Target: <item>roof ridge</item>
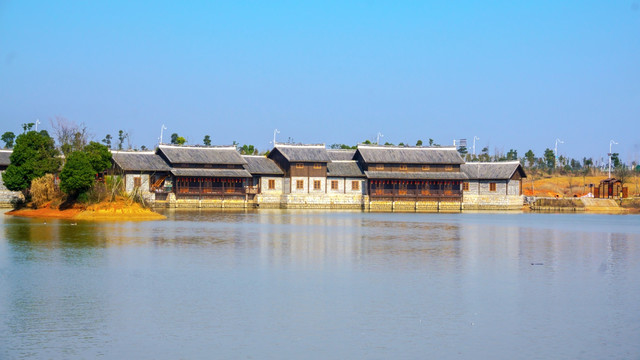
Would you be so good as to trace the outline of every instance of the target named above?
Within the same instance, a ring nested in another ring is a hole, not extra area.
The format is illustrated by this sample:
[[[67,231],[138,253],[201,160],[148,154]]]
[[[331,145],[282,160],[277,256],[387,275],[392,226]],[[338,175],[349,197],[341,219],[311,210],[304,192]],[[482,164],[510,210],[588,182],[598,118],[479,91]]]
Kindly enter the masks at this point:
[[[110,150],[112,154],[151,154],[155,154],[155,151],[147,151],[125,150],[118,150],[112,151]]]
[[[464,163],[464,165],[481,164],[520,164],[520,162],[516,160],[512,160],[514,161],[507,161],[489,162],[468,162]]]
[[[357,144],[358,148],[362,147],[365,148],[371,148],[390,149],[423,150],[455,150],[457,151],[456,147],[452,146],[425,147],[407,146],[387,145]]]
[[[273,147],[306,147],[321,148],[325,148],[326,150],[326,145],[324,144],[287,144],[275,143],[277,144]]]
[[[161,147],[171,148],[182,149],[197,149],[201,150],[214,149],[222,149],[237,150],[236,146],[234,145],[226,145],[204,146],[188,146],[176,145],[162,144],[158,146]]]

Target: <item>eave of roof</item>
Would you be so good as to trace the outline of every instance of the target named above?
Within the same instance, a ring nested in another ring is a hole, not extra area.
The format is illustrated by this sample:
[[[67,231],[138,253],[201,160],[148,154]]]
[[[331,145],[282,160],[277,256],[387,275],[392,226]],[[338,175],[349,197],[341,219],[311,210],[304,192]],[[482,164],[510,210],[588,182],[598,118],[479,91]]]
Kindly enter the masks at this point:
[[[171,170],[172,174],[176,176],[187,177],[224,177],[228,178],[233,177],[247,178],[251,178],[252,176],[247,170],[241,169],[204,169],[182,168],[175,168]]]
[[[468,179],[467,175],[461,172],[401,172],[379,171],[365,171],[364,173],[368,179],[390,179],[413,180],[464,180]]]

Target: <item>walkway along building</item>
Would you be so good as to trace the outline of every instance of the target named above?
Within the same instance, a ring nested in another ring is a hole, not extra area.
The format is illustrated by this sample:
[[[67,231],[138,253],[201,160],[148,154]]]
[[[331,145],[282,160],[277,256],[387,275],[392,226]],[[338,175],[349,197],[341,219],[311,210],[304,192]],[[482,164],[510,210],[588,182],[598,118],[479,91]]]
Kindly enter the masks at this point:
[[[267,156],[241,156],[233,146],[219,147],[161,146],[154,152],[113,152],[114,172],[123,175],[127,192],[138,191],[157,206],[178,207],[227,207],[360,209],[374,211],[460,211],[466,209],[520,209],[523,201],[521,179],[526,176],[519,163],[475,163],[465,164],[455,147],[412,147],[360,145],[354,150],[327,150],[324,144],[310,145],[277,144]]]

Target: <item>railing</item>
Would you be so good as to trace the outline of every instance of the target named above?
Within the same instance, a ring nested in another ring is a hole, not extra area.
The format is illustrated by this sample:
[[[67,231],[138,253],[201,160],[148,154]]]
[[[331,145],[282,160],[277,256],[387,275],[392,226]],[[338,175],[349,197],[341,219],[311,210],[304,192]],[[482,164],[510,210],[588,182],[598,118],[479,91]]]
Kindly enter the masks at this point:
[[[176,190],[176,198],[189,198],[194,199],[200,198],[234,196],[244,196],[246,193],[245,188],[241,187],[198,187],[194,186],[190,187],[183,186],[179,186]]]
[[[372,188],[370,194],[370,198],[388,198],[393,200],[412,199],[435,200],[439,201],[456,200],[462,200],[462,191],[458,190],[437,190],[415,189],[378,189]]]

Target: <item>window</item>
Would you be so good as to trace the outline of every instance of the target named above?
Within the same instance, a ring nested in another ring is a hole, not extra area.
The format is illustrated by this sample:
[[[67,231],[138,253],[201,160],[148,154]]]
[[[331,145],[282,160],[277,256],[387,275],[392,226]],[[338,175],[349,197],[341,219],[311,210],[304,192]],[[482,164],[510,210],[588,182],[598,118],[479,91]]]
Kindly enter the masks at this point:
[[[227,168],[231,169],[235,168],[235,165],[231,164],[227,164]]]
[[[496,183],[492,183],[494,182],[490,183],[489,184],[489,190],[493,192],[494,191],[496,191]]]
[[[141,187],[141,177],[134,177],[134,187]]]
[[[275,181],[276,180],[270,179],[268,181],[268,189],[271,190],[275,189]]]
[[[403,171],[407,171],[407,165],[403,164],[401,165],[400,166],[400,170]]]
[[[304,168],[304,164],[302,163],[296,163],[296,169],[302,169]]]
[[[467,182],[465,182],[461,185],[463,185],[462,188],[463,186],[463,191],[469,191],[469,183]]]
[[[319,180],[314,180],[313,186],[314,190],[321,190],[321,181]]]
[[[351,186],[352,190],[357,191],[360,189],[360,182],[358,181],[352,181]]]
[[[423,171],[428,171],[430,170],[430,166],[428,165],[423,165],[422,168]]]
[[[376,170],[384,170],[384,164],[376,164]]]
[[[445,165],[445,171],[450,171],[454,168],[453,167],[452,165]]]
[[[314,169],[321,169],[321,164],[319,163],[314,163],[313,168]]]
[[[304,180],[297,180],[296,183],[296,189],[300,190],[304,189]]]
[[[331,189],[334,190],[338,190],[338,181],[336,180],[332,180],[331,183]]]

